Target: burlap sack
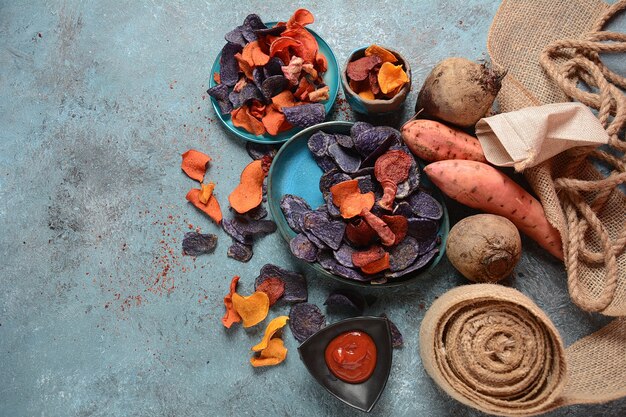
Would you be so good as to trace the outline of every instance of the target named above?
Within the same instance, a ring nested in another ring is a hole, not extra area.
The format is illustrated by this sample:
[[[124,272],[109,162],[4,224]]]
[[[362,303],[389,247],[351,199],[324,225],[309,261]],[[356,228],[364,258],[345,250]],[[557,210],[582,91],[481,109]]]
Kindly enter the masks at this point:
[[[576,304],[587,311],[598,311],[610,316],[626,316],[626,197],[617,185],[626,183],[626,160],[624,153],[623,129],[626,122],[626,99],[619,87],[626,88],[626,79],[604,68],[598,52],[626,52],[626,35],[600,31],[612,15],[626,8],[626,0],[622,0],[611,6],[597,0],[504,0],[493,21],[488,38],[488,51],[494,66],[508,70],[498,99],[501,111],[506,112],[529,106],[568,101],[572,98],[599,110],[598,117],[608,131],[610,145],[617,153],[602,152],[594,147],[577,148],[564,152],[524,173],[543,204],[548,219],[562,234],[570,295]],[[605,178],[591,163],[592,158],[607,164],[612,172]],[[577,80],[597,88],[598,93],[590,93],[577,88]]]
[[[420,353],[425,370],[443,390],[458,401],[487,413],[505,416],[530,416],[540,414],[566,405],[600,403],[626,396],[626,318],[619,318],[599,331],[576,342],[566,350],[557,330],[545,313],[528,298],[517,290],[493,284],[473,284],[452,289],[436,300],[426,313],[420,329]]]

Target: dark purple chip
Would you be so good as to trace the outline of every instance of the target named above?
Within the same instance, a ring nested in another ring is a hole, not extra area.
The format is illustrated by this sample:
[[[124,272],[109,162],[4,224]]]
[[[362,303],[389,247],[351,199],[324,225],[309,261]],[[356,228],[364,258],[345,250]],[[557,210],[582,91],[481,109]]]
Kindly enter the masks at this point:
[[[401,215],[407,218],[408,219],[414,218],[415,216],[411,207],[409,203],[405,201],[404,201],[397,203],[392,213],[395,215]]]
[[[335,139],[337,143],[341,146],[345,148],[350,149],[354,147],[354,142],[351,136],[340,134],[335,134]]]
[[[407,268],[414,263],[419,255],[419,244],[412,236],[406,236],[398,245],[392,248],[389,252],[390,271],[395,272],[403,270]]]
[[[377,127],[373,127],[362,132],[353,138],[356,150],[363,156],[367,157],[384,144],[386,145],[385,149],[380,152],[380,154],[384,153],[392,144],[401,143],[401,134],[396,129],[385,126],[379,126]]]
[[[256,143],[257,142],[246,141],[246,150],[248,154],[253,160],[257,160],[261,159],[266,156],[273,158],[276,154],[279,148],[275,145]]]
[[[428,252],[429,252],[434,249],[441,244],[441,236],[437,235],[434,235],[431,239],[427,240],[424,241],[420,243],[419,251],[419,255],[421,256]]]
[[[347,173],[351,173],[357,171],[361,163],[361,158],[356,154],[347,150],[346,150],[337,143],[333,143],[328,146],[327,152],[330,157],[334,160],[340,170]]]
[[[382,126],[384,127],[378,127],[373,129],[379,129],[384,128],[389,131],[388,136],[371,152],[367,156],[362,162],[361,167],[374,166],[376,160],[388,150],[390,146],[396,143],[401,140],[398,132],[391,128]],[[367,135],[367,132],[361,135]]]
[[[267,27],[263,22],[260,17],[256,14],[250,14],[245,17],[243,25],[247,26],[254,30],[258,30],[267,29]]]
[[[235,217],[230,219],[223,219],[221,223],[224,231],[235,240],[240,243],[247,245],[252,245],[252,236],[244,232],[240,226],[240,221],[238,217]]]
[[[414,213],[418,216],[434,220],[439,220],[443,215],[443,209],[440,203],[433,197],[429,194],[423,191],[417,191],[409,196],[407,200],[411,207]]]
[[[323,195],[325,202],[326,200],[326,210],[329,215],[334,218],[342,218],[339,208],[334,204],[332,194],[330,193],[326,193]]]
[[[322,170],[323,172],[327,172],[338,168],[336,164],[332,158],[329,156],[325,155],[320,157],[314,156],[314,158],[317,164]]]
[[[252,220],[246,221],[242,217],[243,222],[242,223],[241,229],[244,234],[250,235],[253,237],[265,235],[274,233],[277,228],[276,223],[272,220]]]
[[[220,64],[220,82],[230,87],[234,86],[237,82],[239,78],[239,66],[234,54],[242,52],[242,46],[235,43],[227,42],[221,51]]]
[[[270,220],[253,220],[240,216],[236,216],[231,219],[224,219],[222,222],[222,226],[225,232],[237,241],[243,244],[250,245],[252,242],[254,237],[274,233],[277,227],[274,221]]]
[[[257,87],[252,83],[248,82],[242,89],[240,92],[235,92],[234,90],[229,93],[229,98],[232,103],[234,108],[238,108],[242,106],[251,100],[255,99],[263,102],[263,97],[261,93]]]
[[[324,303],[327,307],[327,310],[331,312],[343,312],[347,310],[354,312],[357,315],[362,315],[367,305],[365,297],[361,294],[355,291],[347,290],[336,290],[328,296]]]
[[[300,303],[293,306],[292,307],[289,314],[289,326],[292,333],[298,342],[302,343],[312,335],[321,329],[325,326],[325,317],[316,305],[309,303]]]
[[[262,282],[271,277],[276,277],[282,280],[285,284],[285,288],[282,300],[292,303],[306,302],[308,298],[307,283],[304,275],[291,271],[286,270],[272,264],[266,264],[261,269],[259,276],[256,277],[255,282],[255,291]]]
[[[334,250],[337,250],[342,242],[345,231],[346,225],[342,220],[330,220],[328,215],[316,211],[312,211],[304,215],[303,220],[303,225],[304,229],[310,231],[327,245]]]
[[[284,216],[290,228],[297,233],[302,232],[303,220],[303,216],[307,213],[311,211],[311,208],[307,202],[300,197],[290,194],[286,194],[281,198],[280,206]]]
[[[243,47],[245,46],[247,42],[243,35],[243,26],[237,26],[236,28],[229,32],[225,35],[224,39],[228,42],[239,45]]]
[[[308,230],[303,230],[303,233],[308,237],[311,242],[321,250],[329,249],[328,248],[328,246],[320,239],[310,231]]]
[[[331,273],[347,279],[358,281],[370,281],[373,277],[365,277],[359,272],[354,269],[346,267],[338,263],[330,253],[323,251],[318,254],[318,261],[321,266],[325,269]]]
[[[253,255],[252,246],[243,244],[237,241],[233,241],[233,244],[229,247],[227,252],[227,256],[241,262],[248,262]]]
[[[376,183],[372,180],[371,176],[368,175],[352,178],[357,180],[358,182],[358,186],[361,193],[366,193],[373,192],[378,188]]]
[[[260,220],[266,217],[267,217],[268,213],[264,206],[260,205],[253,209],[252,209],[245,213],[245,215],[249,221],[250,220],[255,221]]]
[[[357,177],[366,176],[370,176],[371,178],[374,174],[374,168],[375,167],[371,166],[369,167],[365,167],[361,168],[357,171],[351,174],[351,176],[353,179]]]
[[[395,324],[388,317],[385,313],[381,314],[381,316],[387,320],[390,326],[392,337],[392,344],[393,348],[398,348],[402,346],[403,344],[403,337],[401,333]]]
[[[352,179],[350,176],[336,169],[325,172],[321,177],[319,185],[322,194],[328,193],[333,185]]]
[[[310,136],[307,142],[307,145],[312,154],[315,156],[321,157],[327,154],[328,148],[331,142],[330,139],[331,135],[321,131],[319,131]]]
[[[374,127],[370,123],[358,121],[353,124],[353,125],[350,130],[350,134],[353,139],[361,133]]]
[[[263,68],[264,77],[267,78],[277,75],[283,75],[282,69],[283,63],[281,59],[277,57],[272,57],[268,62]]]
[[[233,106],[229,98],[229,87],[225,84],[220,84],[208,89],[207,92],[211,97],[215,98],[220,108],[221,115],[229,114],[233,110]]]
[[[283,113],[287,121],[292,125],[296,127],[306,128],[323,122],[325,119],[325,108],[323,104],[319,103],[311,103],[302,105],[290,107],[283,107]]]
[[[261,86],[263,82],[266,78],[264,74],[263,69],[259,67],[255,67],[252,72],[253,76],[254,83],[257,87],[257,88]]]
[[[352,260],[352,254],[357,250],[348,244],[344,243],[339,247],[339,249],[333,252],[333,256],[338,263],[346,267],[350,268],[354,268]]]
[[[417,164],[414,160],[409,171],[409,175],[407,179],[401,183],[397,185],[396,199],[403,199],[410,195],[418,189],[420,184],[420,171]]]
[[[266,100],[269,102],[271,98],[280,93],[287,88],[288,84],[288,80],[282,75],[275,75],[266,78],[261,85],[261,91]]]
[[[208,254],[214,252],[217,244],[217,236],[213,234],[202,234],[194,232],[186,232],[182,241],[183,255],[198,256],[202,254]]]
[[[425,267],[435,256],[439,251],[438,247],[424,254],[419,256],[414,264],[403,270],[395,272],[387,272],[385,275],[386,278],[393,279],[401,277],[417,271]]]
[[[438,223],[434,220],[423,218],[414,218],[412,219],[408,219],[408,234],[414,237],[419,241],[423,241],[432,239],[432,236],[436,235],[438,230]]]
[[[282,32],[286,30],[286,26],[275,26],[271,28],[259,29],[254,29],[255,34],[258,36],[264,36],[268,35],[275,36],[279,36]]]
[[[305,234],[300,233],[291,239],[289,245],[292,253],[299,259],[309,262],[315,262],[317,258],[318,248],[309,240]]]

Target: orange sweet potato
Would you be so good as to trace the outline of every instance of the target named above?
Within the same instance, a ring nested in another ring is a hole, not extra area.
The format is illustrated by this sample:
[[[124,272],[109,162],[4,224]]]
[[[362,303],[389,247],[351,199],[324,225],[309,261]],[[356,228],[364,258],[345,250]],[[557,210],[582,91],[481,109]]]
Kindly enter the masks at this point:
[[[481,162],[487,162],[484,155],[480,142],[474,137],[460,130],[454,129],[436,121],[418,119],[406,123],[402,128],[402,138],[406,144],[414,154],[425,161],[432,162],[443,160],[456,159],[474,160]]]
[[[461,160],[437,161],[426,166],[424,171],[435,184],[449,197],[467,206],[505,217],[511,221],[522,232],[534,240],[551,254],[562,260],[563,256],[562,244],[559,232],[548,222],[541,204],[520,186],[498,170],[487,164],[475,161]]]
[[[261,204],[263,195],[262,188],[264,179],[267,174],[267,167],[265,167],[262,160],[255,160],[246,166],[242,172],[240,179],[240,183],[228,197],[231,207],[237,212],[241,214],[245,213]]]

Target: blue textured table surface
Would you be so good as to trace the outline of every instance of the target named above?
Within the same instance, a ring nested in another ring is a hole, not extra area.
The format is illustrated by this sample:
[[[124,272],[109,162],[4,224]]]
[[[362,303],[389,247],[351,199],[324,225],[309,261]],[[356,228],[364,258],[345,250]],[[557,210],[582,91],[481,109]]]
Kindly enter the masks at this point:
[[[257,242],[253,259],[246,265],[225,257],[230,238],[184,200],[184,195],[195,184],[180,171],[180,154],[192,147],[214,157],[208,177],[217,183],[216,193],[223,205],[249,159],[242,143],[221,128],[206,96],[210,65],[223,44],[223,35],[253,11],[266,20],[286,20],[296,6],[276,0],[254,2],[182,1],[85,2],[69,0],[62,2],[2,2],[0,6],[0,249],[0,416],[184,416],[235,415],[266,416],[355,415],[355,411],[332,398],[308,375],[296,352],[297,343],[287,329],[285,339],[289,354],[285,364],[258,370],[249,366],[250,347],[259,341],[264,327],[223,329],[220,319],[231,276],[241,275],[241,293],[250,293],[261,265],[269,262],[307,274],[311,302],[320,305],[335,286],[294,261],[278,232]],[[318,0],[306,6],[317,16],[313,28],[330,44],[341,63],[357,47],[376,42],[399,49],[411,63],[414,87],[396,124],[409,117],[421,82],[435,63],[449,55],[485,59],[487,30],[499,3],[495,0],[376,2]],[[418,331],[423,315],[435,297],[466,281],[445,261],[422,281],[402,290],[367,291],[379,297],[368,313],[387,313],[404,334],[405,346],[395,351],[390,381],[372,415],[417,416],[480,415],[445,396],[425,374],[418,353]],[[606,318],[581,312],[569,301],[564,268],[526,239],[524,255],[512,278],[504,282],[527,294],[550,315],[568,345],[607,322]],[[190,227],[220,236],[216,253],[195,258],[181,256],[181,238]],[[553,412],[551,416],[626,416],[626,400],[603,405],[571,407]],[[330,119],[354,121],[355,117],[340,98]],[[468,212],[450,204],[453,222]],[[272,309],[271,315],[288,314],[287,305]],[[342,317],[328,315],[329,323]]]

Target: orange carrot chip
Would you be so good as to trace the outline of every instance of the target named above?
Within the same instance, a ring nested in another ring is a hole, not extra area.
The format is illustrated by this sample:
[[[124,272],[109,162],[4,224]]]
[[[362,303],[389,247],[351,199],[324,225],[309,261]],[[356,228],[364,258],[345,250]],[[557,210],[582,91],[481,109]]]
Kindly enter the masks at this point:
[[[232,297],[236,290],[237,283],[240,278],[239,276],[234,276],[231,282],[230,286],[230,290],[228,294],[224,298],[224,304],[226,308],[226,312],[222,319],[222,323],[226,328],[230,328],[233,324],[241,321],[241,318],[238,313],[234,310],[233,305]]]
[[[195,207],[199,209],[205,213],[218,224],[220,223],[223,218],[220,205],[215,196],[216,195],[211,195],[207,203],[201,203],[200,198],[203,190],[197,189],[191,189],[186,196],[187,201],[191,202]]]
[[[191,149],[186,152],[182,154],[182,158],[181,169],[191,178],[200,182],[202,182],[206,171],[207,165],[211,159],[209,156],[201,152]]]
[[[251,133],[258,136],[265,134],[265,128],[262,123],[256,118],[250,114],[250,110],[249,106],[245,105],[236,109],[231,112],[231,119],[234,126],[242,128]]]
[[[247,328],[255,325],[261,322],[267,317],[269,310],[269,299],[266,293],[258,291],[246,297],[235,293],[232,296],[233,308],[243,320],[243,326]]]
[[[405,71],[403,70],[402,65],[394,65],[389,62],[382,63],[382,65],[378,73],[378,81],[382,93],[386,94],[395,89],[400,88],[409,81],[408,77]]]
[[[394,63],[398,61],[397,57],[392,53],[386,49],[380,46],[374,44],[370,46],[365,50],[365,56],[370,56],[374,55],[379,57],[383,63],[386,62]]]
[[[247,44],[243,49],[242,54],[242,59],[251,67],[258,67],[263,66],[268,63],[270,57],[262,51],[258,41],[252,41]]]
[[[282,112],[282,107],[292,107],[296,105],[296,102],[292,92],[288,90],[284,90],[284,91],[276,95],[271,98],[272,102],[277,109]]]
[[[203,204],[207,204],[211,197],[212,197],[215,186],[216,185],[212,182],[207,183],[209,184],[201,184],[201,191],[199,195],[199,201]]]
[[[262,122],[267,132],[271,135],[276,135],[283,131],[290,129],[292,126],[287,121],[283,113],[275,109],[274,105],[268,107],[264,117],[262,118]]]
[[[284,347],[284,343],[282,339],[278,338],[274,338],[269,341],[268,347],[263,350],[257,355],[256,355],[250,359],[250,364],[254,367],[271,366],[279,364],[284,361],[287,355],[288,350]]]
[[[333,185],[330,189],[333,198],[333,202],[340,210],[341,216],[346,219],[360,215],[363,210],[369,211],[373,206],[375,201],[375,196],[373,192],[361,194],[358,184],[358,180],[349,180]]]
[[[231,206],[234,210],[241,214],[245,213],[256,207],[262,202],[263,192],[262,188],[264,179],[267,174],[269,168],[262,159],[253,161],[244,168],[240,177],[240,183],[231,193],[228,198]]]
[[[303,8],[299,8],[301,9],[296,10],[290,18],[287,23],[287,29],[295,26],[305,26],[314,23],[314,17],[312,13],[308,10]]]
[[[261,341],[257,345],[253,346],[251,350],[258,352],[263,350],[267,348],[270,341],[276,332],[277,332],[285,326],[288,320],[288,316],[280,316],[271,320],[267,326],[263,337]]]
[[[221,83],[221,78],[219,72],[214,72],[213,74],[213,78],[216,83],[219,84]]]

